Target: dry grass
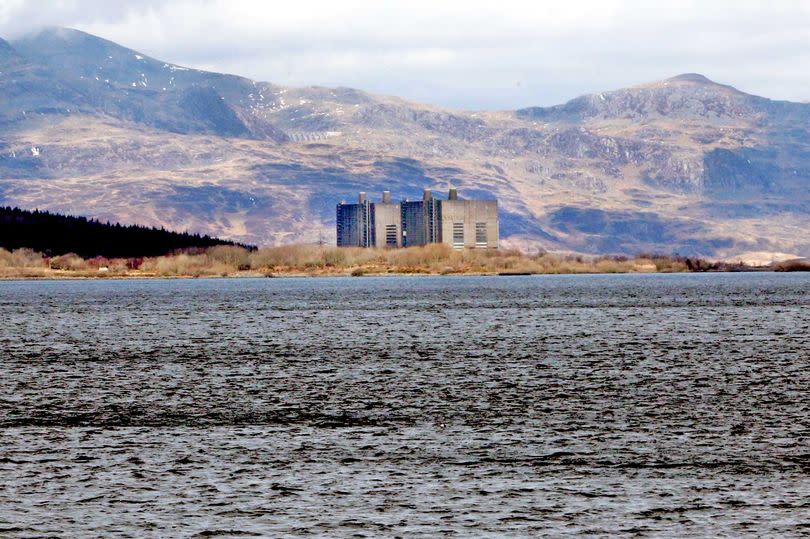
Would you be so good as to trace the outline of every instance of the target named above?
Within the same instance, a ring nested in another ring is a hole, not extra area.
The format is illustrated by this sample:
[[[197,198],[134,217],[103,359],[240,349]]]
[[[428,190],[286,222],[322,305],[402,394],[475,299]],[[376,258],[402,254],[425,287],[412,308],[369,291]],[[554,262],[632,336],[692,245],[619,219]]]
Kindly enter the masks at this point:
[[[191,276],[195,277],[208,276],[227,276],[238,271],[238,264],[229,264],[206,253],[202,254],[182,254],[145,259],[139,271],[158,276]]]
[[[793,260],[788,260],[777,263],[774,267],[775,271],[786,272],[806,272],[810,271],[810,260],[806,259],[791,259]]]
[[[428,246],[403,249],[378,249],[342,248],[306,245],[291,245],[261,249],[251,252],[238,247],[220,246],[201,252],[189,252],[144,259],[111,259],[97,258],[86,260],[72,254],[49,258],[29,250],[18,250],[13,253],[0,249],[0,277],[10,278],[75,277],[182,277],[272,275],[349,275],[354,276],[388,274],[561,274],[586,273],[677,272],[688,271],[682,259],[648,256],[634,258],[547,254],[527,255],[515,250],[472,250],[456,251],[447,245],[434,244]]]

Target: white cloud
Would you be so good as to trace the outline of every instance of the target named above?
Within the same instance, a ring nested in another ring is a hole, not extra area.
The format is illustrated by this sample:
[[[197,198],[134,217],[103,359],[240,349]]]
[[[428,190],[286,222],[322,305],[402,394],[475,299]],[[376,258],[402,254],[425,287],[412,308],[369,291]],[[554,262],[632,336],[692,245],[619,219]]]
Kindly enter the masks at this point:
[[[51,24],[79,28],[171,62],[243,75],[286,85],[342,85],[444,105],[468,108],[505,108],[562,102],[581,93],[624,86],[694,71],[751,92],[784,99],[810,100],[810,72],[806,68],[810,50],[810,3],[802,0],[765,3],[745,0],[651,2],[638,0],[487,1],[434,1],[384,2],[365,0],[274,2],[263,0],[98,1],[68,0],[35,3],[22,0],[0,0],[0,34],[11,37],[35,26]]]

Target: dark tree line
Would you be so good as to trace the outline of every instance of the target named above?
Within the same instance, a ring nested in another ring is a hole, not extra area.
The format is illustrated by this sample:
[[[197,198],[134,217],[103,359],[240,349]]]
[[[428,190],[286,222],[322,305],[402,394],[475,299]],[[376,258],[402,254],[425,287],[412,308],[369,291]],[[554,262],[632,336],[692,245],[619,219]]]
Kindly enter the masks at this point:
[[[85,258],[100,256],[108,258],[125,258],[163,255],[178,251],[204,248],[220,245],[235,245],[251,249],[255,247],[198,234],[181,233],[150,227],[104,223],[97,220],[63,215],[37,210],[31,211],[8,207],[0,207],[0,247],[10,250],[27,247],[52,257],[72,252]]]

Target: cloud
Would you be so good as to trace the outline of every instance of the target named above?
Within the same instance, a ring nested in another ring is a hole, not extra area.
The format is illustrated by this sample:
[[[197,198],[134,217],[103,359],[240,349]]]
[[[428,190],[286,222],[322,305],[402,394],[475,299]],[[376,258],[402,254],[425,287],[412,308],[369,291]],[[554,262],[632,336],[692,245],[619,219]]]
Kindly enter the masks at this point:
[[[23,0],[0,0],[0,34],[13,37],[41,25],[71,26],[96,34],[160,59],[189,66],[239,74],[284,85],[349,86],[452,107],[479,109],[502,109],[559,103],[582,93],[625,86],[694,71],[751,92],[784,99],[810,100],[810,73],[805,68],[810,58],[810,4],[804,1],[763,2],[739,0],[649,2],[640,0],[490,1],[435,1],[383,2],[366,0],[271,2],[255,0],[103,1],[66,0],[34,3]]]

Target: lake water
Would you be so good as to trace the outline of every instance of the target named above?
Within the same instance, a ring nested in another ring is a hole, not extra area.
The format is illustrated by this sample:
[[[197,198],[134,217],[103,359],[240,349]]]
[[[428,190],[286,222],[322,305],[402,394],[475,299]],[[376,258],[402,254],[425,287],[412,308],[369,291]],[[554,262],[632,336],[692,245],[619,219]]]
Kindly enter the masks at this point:
[[[791,274],[670,275],[13,282],[0,283],[0,536],[270,536],[390,537],[587,535],[606,536],[796,536],[810,534],[810,275]]]

